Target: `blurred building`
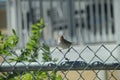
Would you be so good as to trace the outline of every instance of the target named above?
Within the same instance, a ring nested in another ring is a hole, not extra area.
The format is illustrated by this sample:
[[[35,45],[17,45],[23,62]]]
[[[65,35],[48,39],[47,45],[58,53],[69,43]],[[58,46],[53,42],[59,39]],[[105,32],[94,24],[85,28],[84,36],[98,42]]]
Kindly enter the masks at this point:
[[[82,44],[80,43],[89,44],[108,43],[114,43],[118,42],[119,34],[118,29],[119,31],[119,21],[120,15],[118,14],[120,10],[119,4],[120,2],[119,0],[7,0],[6,4],[7,8],[7,26],[8,30],[11,30],[13,27],[17,32],[18,36],[20,37],[20,41],[19,46],[22,47],[24,46],[28,39],[31,29],[31,24],[38,22],[42,17],[44,18],[46,26],[45,31],[44,29],[42,40],[48,44],[51,45],[56,45],[57,43],[57,39],[58,35],[62,33],[68,40],[72,41],[76,44]]]

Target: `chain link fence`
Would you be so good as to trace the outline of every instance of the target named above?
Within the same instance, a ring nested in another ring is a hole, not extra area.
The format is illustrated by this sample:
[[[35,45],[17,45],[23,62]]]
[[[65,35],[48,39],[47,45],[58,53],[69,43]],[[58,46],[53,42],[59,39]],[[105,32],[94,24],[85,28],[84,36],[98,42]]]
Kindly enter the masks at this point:
[[[90,46],[85,46],[81,48],[80,46],[78,47],[74,47],[74,46],[66,50],[61,50],[61,49],[57,47],[53,48],[50,48],[50,53],[48,57],[51,58],[52,58],[52,60],[48,59],[50,60],[43,61],[43,59],[48,58],[43,55],[44,50],[41,48],[39,48],[39,55],[37,59],[35,57],[34,59],[33,53],[31,53],[31,57],[35,60],[33,61],[20,61],[20,59],[17,61],[11,61],[10,59],[11,57],[15,57],[19,58],[20,52],[19,50],[10,50],[11,55],[1,55],[0,60],[1,61],[0,66],[0,76],[1,76],[0,80],[119,80],[119,71],[120,67],[119,56],[119,51],[120,45],[117,45],[111,48],[105,45],[101,45],[101,46],[94,48]]]

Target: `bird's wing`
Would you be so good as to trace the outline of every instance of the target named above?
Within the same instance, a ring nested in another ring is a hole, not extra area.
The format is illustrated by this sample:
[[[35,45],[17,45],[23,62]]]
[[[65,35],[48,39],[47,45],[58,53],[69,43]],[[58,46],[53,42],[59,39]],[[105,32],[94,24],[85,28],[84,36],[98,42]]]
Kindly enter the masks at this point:
[[[73,43],[64,39],[64,43],[72,44]]]

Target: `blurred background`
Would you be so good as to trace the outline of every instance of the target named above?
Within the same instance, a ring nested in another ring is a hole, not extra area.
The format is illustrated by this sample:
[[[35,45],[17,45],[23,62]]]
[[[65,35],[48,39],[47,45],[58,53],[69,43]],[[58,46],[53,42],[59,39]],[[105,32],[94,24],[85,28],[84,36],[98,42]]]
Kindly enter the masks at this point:
[[[12,29],[15,29],[19,37],[19,41],[18,48],[20,48],[24,47],[27,42],[29,38],[29,35],[31,35],[31,24],[37,23],[40,19],[40,18],[44,18],[44,20],[46,27],[44,31],[43,32],[42,37],[40,41],[42,44],[43,42],[51,46],[57,46],[57,40],[58,36],[62,33],[67,40],[74,42],[76,46],[73,47],[80,53],[81,51],[81,56],[72,49],[68,56],[66,55],[68,57],[73,60],[75,60],[80,56],[87,62],[97,61],[101,61],[105,63],[109,62],[113,62],[118,59],[117,63],[118,62],[120,61],[119,56],[120,58],[120,53],[119,48],[115,49],[115,45],[120,43],[120,5],[120,0],[0,0],[0,29],[5,35],[9,35],[10,34]],[[81,76],[86,76],[86,80],[90,80],[92,76],[94,80],[107,80],[109,79],[106,78],[112,77],[109,80],[118,80],[120,79],[119,75],[120,75],[119,69],[118,71],[114,70],[115,71],[106,70],[96,71],[97,72],[93,71],[84,71],[85,73],[86,74]],[[84,47],[81,47],[81,43],[83,45],[90,45],[88,46],[96,52],[97,53],[93,53],[88,47],[84,51]],[[55,51],[54,53],[58,55],[52,55],[53,57],[62,58],[59,53],[60,52]],[[100,44],[108,44],[107,48],[103,46],[96,46]],[[70,79],[75,80],[74,78],[72,79],[71,73],[69,73],[70,75]],[[99,78],[97,79],[94,78],[96,75]],[[93,57],[96,55],[98,57]],[[111,52],[109,51],[111,48]],[[91,76],[87,76],[90,75],[91,73]],[[40,56],[41,58],[41,53]],[[73,76],[73,71],[72,74]]]
[[[19,45],[18,45],[20,48],[24,46],[28,40],[28,36],[30,35],[31,29],[31,24],[36,23],[41,19],[39,18],[44,18],[44,19],[46,26],[45,31],[44,29],[43,35],[41,39],[41,42],[44,42],[51,46],[56,46],[57,44],[57,39],[60,33],[61,34],[62,33],[66,39],[73,42],[77,45],[84,44],[94,44],[109,43],[113,43],[113,44],[118,42],[119,44],[119,33],[120,13],[119,15],[120,9],[119,5],[120,1],[118,0],[0,0],[0,30],[2,30],[4,34],[8,34],[10,33],[12,28],[15,29],[20,39]]]

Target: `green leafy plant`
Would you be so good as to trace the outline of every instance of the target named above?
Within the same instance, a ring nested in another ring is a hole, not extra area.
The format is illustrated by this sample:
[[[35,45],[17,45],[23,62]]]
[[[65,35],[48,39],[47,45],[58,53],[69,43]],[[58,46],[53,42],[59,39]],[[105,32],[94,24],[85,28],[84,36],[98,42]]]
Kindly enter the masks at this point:
[[[53,59],[52,58],[50,51],[50,47],[48,45],[44,44],[41,47],[40,44],[40,38],[42,34],[43,29],[45,28],[44,21],[45,20],[41,19],[40,22],[37,23],[32,25],[32,32],[30,37],[29,35],[29,40],[26,45],[25,48],[21,49],[21,53],[20,55],[9,59],[10,61],[21,62],[26,61],[31,62],[35,62],[38,57],[39,51],[40,48],[43,52],[43,54],[42,52],[43,56],[42,58],[44,62],[52,61],[56,61]],[[34,78],[32,74],[34,74],[35,78],[38,80],[45,80],[49,78],[52,80],[62,80],[62,77],[59,75],[57,75],[57,71],[55,69],[48,77],[48,73],[50,72],[44,71],[36,71],[24,72],[26,71],[22,72],[12,72],[12,73],[11,75],[10,73],[3,76],[7,76],[7,78],[7,79],[9,80],[33,80]],[[17,44],[19,39],[15,31],[16,30],[12,30],[12,34],[11,36],[7,36],[5,40],[3,39],[5,38],[3,34],[0,31],[0,40],[3,40],[3,44],[0,47],[0,54],[5,55],[9,55],[11,56],[10,48],[11,49],[15,48]],[[6,77],[2,77],[1,76],[0,80],[2,80],[6,79],[6,78]],[[20,76],[20,73],[22,73],[22,76]]]
[[[42,49],[43,53],[43,57],[42,58],[44,62],[51,61],[52,61],[52,56],[51,58],[50,50],[49,46],[48,46],[44,44],[43,43]]]
[[[0,54],[7,55],[11,55],[10,50],[10,49],[15,48],[17,44],[19,39],[15,31],[16,30],[12,30],[12,34],[14,35],[7,36],[5,39],[5,37],[0,31],[0,40],[3,42],[0,46]],[[4,39],[6,40],[3,40]]]

